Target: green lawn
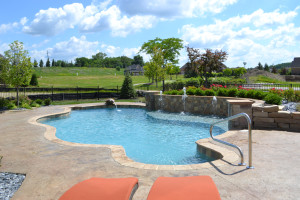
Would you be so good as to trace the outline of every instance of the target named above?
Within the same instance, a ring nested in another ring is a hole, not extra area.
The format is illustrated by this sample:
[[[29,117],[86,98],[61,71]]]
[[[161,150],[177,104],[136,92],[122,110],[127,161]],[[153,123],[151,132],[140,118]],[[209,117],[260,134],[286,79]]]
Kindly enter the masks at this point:
[[[47,68],[34,68],[35,72],[39,78],[38,77],[39,86],[42,87],[87,87],[95,87],[112,88],[116,88],[117,86],[121,87],[124,79],[125,78],[123,74],[123,69],[120,71],[116,71],[116,69],[108,68],[92,68],[80,67],[82,68],[76,67],[71,68],[53,67]],[[149,83],[148,77],[142,76],[132,76],[133,84],[138,84],[136,87],[145,83]],[[152,85],[149,89],[155,89],[156,87]],[[172,81],[175,81],[175,76],[172,76]],[[170,81],[168,76],[166,81]],[[182,75],[177,78],[183,78]],[[159,86],[161,86],[161,82],[159,82]]]

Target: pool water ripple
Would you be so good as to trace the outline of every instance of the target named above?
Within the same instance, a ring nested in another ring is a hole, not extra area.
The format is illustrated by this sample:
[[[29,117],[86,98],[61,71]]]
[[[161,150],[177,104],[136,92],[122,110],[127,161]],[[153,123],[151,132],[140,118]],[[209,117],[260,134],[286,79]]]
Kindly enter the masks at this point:
[[[195,142],[200,139],[209,137],[209,124],[219,119],[218,118],[189,115],[184,115],[160,112],[149,112],[144,109],[136,108],[118,108],[119,112],[115,109],[100,108],[98,109],[76,110],[72,111],[68,117],[62,117],[54,118],[43,121],[43,123],[56,127],[56,137],[66,141],[85,144],[100,144],[121,145],[124,147],[127,156],[136,161],[148,164],[174,165],[191,164],[201,163],[213,160],[214,159],[198,153]],[[214,129],[214,135],[225,133],[227,129],[226,124],[220,127],[216,126]]]

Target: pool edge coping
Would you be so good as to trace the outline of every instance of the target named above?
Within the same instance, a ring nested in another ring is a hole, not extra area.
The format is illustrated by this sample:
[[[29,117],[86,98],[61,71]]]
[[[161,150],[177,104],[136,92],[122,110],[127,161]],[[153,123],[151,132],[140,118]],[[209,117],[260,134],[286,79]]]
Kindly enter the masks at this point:
[[[87,109],[98,108],[106,107],[105,103],[98,103],[94,104],[89,104],[67,105],[63,107],[63,111],[51,114],[41,115],[30,118],[28,121],[31,124],[44,127],[46,130],[43,136],[48,140],[60,144],[69,146],[84,147],[89,147],[94,148],[99,147],[106,148],[110,149],[112,158],[121,165],[140,169],[159,170],[187,170],[200,169],[213,167],[219,167],[227,164],[236,162],[240,157],[233,151],[223,147],[213,144],[211,139],[207,138],[196,141],[196,144],[208,149],[215,151],[223,156],[222,158],[216,160],[198,164],[180,165],[162,165],[148,164],[137,162],[131,159],[127,156],[124,148],[120,145],[114,145],[92,144],[83,144],[70,142],[62,140],[56,137],[56,128],[52,126],[45,124],[39,123],[38,120],[45,118],[62,116],[63,115],[67,115],[73,110]],[[139,103],[119,102],[116,104],[122,108],[130,107],[137,108],[145,108],[145,103]],[[216,137],[224,138],[229,136],[234,133],[228,130],[227,132]]]

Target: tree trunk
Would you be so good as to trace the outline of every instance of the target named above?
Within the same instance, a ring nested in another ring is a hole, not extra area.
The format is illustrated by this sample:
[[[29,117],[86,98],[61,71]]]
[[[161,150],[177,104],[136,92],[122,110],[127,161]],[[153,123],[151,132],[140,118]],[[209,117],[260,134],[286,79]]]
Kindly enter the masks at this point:
[[[19,109],[19,87],[17,87],[17,106]]]

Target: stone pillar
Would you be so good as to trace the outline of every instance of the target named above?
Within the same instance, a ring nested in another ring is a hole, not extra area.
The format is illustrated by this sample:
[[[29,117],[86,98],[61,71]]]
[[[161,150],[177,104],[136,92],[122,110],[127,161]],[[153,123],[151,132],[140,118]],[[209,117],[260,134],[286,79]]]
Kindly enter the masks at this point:
[[[248,114],[252,122],[252,105],[254,102],[255,101],[247,100],[228,100],[228,117],[241,113],[245,113]],[[248,128],[248,124],[246,119],[244,117],[240,117],[229,121],[228,124],[228,126],[229,130],[242,129],[246,129]]]
[[[145,92],[146,108],[150,110],[155,110],[156,106],[155,95],[161,93],[158,91],[147,91]]]

